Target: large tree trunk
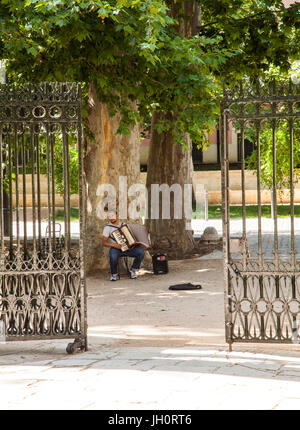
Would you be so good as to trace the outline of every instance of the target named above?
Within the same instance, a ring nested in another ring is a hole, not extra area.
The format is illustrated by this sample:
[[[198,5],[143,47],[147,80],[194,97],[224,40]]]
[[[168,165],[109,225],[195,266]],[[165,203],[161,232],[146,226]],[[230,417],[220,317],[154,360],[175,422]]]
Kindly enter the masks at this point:
[[[151,233],[151,240],[154,252],[159,251],[167,253],[170,258],[181,258],[189,256],[194,252],[194,243],[192,233],[190,229],[190,217],[186,216],[184,203],[185,189],[184,184],[192,184],[192,173],[193,173],[190,155],[191,151],[183,148],[179,145],[175,145],[173,139],[171,132],[159,134],[152,125],[150,144],[150,151],[148,160],[147,187],[149,198],[149,205],[147,225]],[[164,219],[162,210],[162,206],[165,202],[161,195],[159,211],[159,219],[154,219],[151,215],[151,208],[153,211],[153,204],[154,200],[151,193],[151,184],[166,184],[170,187],[175,184],[179,184],[180,188],[176,193],[182,192],[182,215],[181,219],[175,219],[174,207],[175,203],[173,194],[171,194],[170,203],[170,219]],[[155,112],[153,115],[152,120],[153,125],[162,118],[164,114]],[[189,139],[187,135],[186,139],[190,146]]]
[[[149,196],[149,209],[151,209],[151,184],[179,184],[184,191],[184,184],[193,184],[193,169],[191,143],[188,135],[186,135],[186,142],[189,149],[184,149],[179,145],[174,144],[174,140],[170,131],[159,134],[155,128],[156,124],[162,119],[171,119],[173,115],[156,112],[152,116],[151,133],[149,156],[147,166],[147,188]],[[192,254],[195,250],[195,246],[192,233],[190,229],[190,219],[183,214],[182,219],[174,219],[174,215],[173,210],[174,202],[171,202],[171,219],[164,219],[160,210],[159,219],[151,219],[151,211],[149,210],[149,217],[147,224],[150,230],[154,251],[166,252],[170,258],[183,258]],[[184,3],[174,3],[170,10],[170,14],[179,20],[177,30],[180,36],[190,37],[197,32],[197,26],[199,14],[199,6],[193,1],[187,1]]]
[[[86,191],[86,235],[85,248],[86,270],[89,273],[96,270],[108,268],[108,249],[102,247],[101,242],[102,231],[104,226],[109,221],[99,218],[99,209],[103,196],[99,195],[99,185],[104,184],[110,184],[115,187],[117,198],[117,205],[118,207],[119,184],[119,176],[127,177],[127,182],[128,188],[131,184],[140,182],[140,144],[139,129],[138,125],[132,127],[130,135],[116,135],[121,116],[118,114],[111,118],[107,106],[99,101],[94,84],[91,84],[89,89],[88,112],[88,125],[93,135],[93,139],[85,135],[85,149],[84,167]]]

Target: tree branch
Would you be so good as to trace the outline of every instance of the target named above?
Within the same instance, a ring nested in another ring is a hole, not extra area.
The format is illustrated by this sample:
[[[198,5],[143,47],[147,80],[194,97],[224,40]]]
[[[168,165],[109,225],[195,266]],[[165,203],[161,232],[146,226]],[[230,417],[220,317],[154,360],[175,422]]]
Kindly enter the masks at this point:
[[[265,15],[270,13],[270,11],[264,11],[266,12],[261,12],[241,18],[237,19],[233,18],[230,19],[234,22],[239,22],[250,19],[260,16]],[[214,21],[203,25],[199,25],[198,28],[200,29],[214,25],[219,23],[219,21]]]

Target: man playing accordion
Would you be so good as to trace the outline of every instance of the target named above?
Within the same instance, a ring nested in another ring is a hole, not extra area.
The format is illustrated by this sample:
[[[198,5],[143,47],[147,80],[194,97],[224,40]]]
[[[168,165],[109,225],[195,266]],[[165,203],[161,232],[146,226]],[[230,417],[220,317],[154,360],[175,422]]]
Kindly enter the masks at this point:
[[[124,255],[130,257],[134,257],[134,261],[130,270],[130,279],[137,279],[137,272],[139,271],[141,263],[144,257],[145,252],[142,248],[137,245],[132,248],[128,250],[123,252],[121,249],[121,245],[116,241],[112,234],[116,231],[121,227],[122,227],[123,223],[119,223],[117,211],[113,210],[109,210],[108,215],[109,223],[104,227],[103,232],[102,242],[103,246],[111,248],[109,250],[110,268],[111,274],[110,281],[117,281],[120,277],[118,271],[118,262],[120,257]]]

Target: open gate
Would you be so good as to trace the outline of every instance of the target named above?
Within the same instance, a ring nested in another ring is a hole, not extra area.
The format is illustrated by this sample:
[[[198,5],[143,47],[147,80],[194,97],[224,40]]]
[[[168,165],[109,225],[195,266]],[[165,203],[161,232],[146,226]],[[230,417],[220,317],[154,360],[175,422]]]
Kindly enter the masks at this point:
[[[25,340],[63,338],[75,338],[74,342],[67,345],[67,353],[87,349],[86,289],[83,259],[83,233],[82,160],[81,95],[80,85],[76,83],[42,83],[44,84],[0,85],[0,167],[0,239],[0,320],[2,340]],[[78,221],[71,221],[71,208],[75,191],[79,200],[73,204],[78,212]],[[59,222],[56,218],[60,208],[62,218]]]
[[[299,343],[300,305],[300,219],[295,211],[300,200],[296,187],[299,164],[299,151],[300,87],[290,82],[258,82],[254,85],[244,81],[229,88],[225,87],[221,107],[222,171],[224,273],[225,277],[225,324],[226,340],[230,348],[233,342],[288,342]],[[241,220],[233,220],[230,214],[231,202],[233,194],[232,179],[233,172],[229,170],[230,133],[231,127],[239,134],[241,141],[241,160],[240,193],[242,216]],[[255,218],[248,218],[250,194],[253,202],[253,191],[249,189],[251,180],[249,167],[256,172],[255,202],[257,213]],[[245,158],[245,139],[251,140],[254,145],[254,152],[251,160]],[[288,212],[288,217],[279,218],[280,200],[284,203],[282,207]],[[271,218],[266,218],[264,214],[265,210],[271,211]]]

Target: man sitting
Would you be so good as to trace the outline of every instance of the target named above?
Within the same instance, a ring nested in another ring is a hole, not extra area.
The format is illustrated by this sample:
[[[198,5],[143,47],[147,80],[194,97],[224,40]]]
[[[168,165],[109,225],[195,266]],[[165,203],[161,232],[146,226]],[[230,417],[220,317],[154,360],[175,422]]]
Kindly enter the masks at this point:
[[[123,223],[119,223],[117,211],[113,210],[109,210],[108,214],[108,218],[110,222],[104,227],[103,232],[102,242],[103,246],[110,248],[109,253],[111,274],[110,281],[117,281],[120,277],[118,271],[118,262],[120,257],[124,255],[130,257],[134,257],[134,261],[130,270],[130,279],[137,279],[137,273],[140,267],[142,261],[144,257],[145,253],[143,249],[137,246],[131,249],[124,252],[121,251],[121,247],[112,236],[112,232],[117,229],[123,225]]]

